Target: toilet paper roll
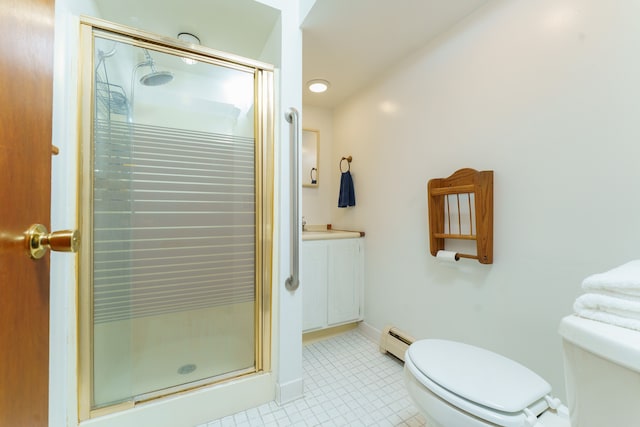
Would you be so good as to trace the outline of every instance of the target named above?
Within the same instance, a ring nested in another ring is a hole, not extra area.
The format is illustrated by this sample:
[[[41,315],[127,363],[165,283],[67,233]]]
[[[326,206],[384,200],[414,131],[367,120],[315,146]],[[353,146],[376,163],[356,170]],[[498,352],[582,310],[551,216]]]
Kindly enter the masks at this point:
[[[441,262],[452,263],[457,262],[460,258],[457,252],[441,250],[439,251],[438,251],[436,255],[436,259]]]

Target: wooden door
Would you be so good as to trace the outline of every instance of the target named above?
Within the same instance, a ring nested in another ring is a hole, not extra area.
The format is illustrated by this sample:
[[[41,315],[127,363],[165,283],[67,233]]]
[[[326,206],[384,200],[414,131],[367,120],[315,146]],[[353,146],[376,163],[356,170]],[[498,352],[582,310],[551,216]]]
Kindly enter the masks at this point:
[[[48,426],[49,277],[49,255],[37,261],[29,257],[25,248],[24,233],[33,222],[48,226],[50,217],[52,90],[54,0],[0,0],[0,186],[0,426],[27,427]]]

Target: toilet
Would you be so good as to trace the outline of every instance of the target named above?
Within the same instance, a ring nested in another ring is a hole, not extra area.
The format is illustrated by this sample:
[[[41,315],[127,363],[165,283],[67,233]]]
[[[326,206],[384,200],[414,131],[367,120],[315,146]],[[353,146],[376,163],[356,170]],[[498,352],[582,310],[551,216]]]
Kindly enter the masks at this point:
[[[572,315],[561,320],[559,331],[562,336],[568,408],[553,396],[550,384],[531,370],[512,360],[484,349],[458,342],[435,339],[420,340],[410,345],[405,355],[404,378],[408,393],[425,418],[428,427],[575,427],[630,426],[637,425],[640,415],[640,407],[637,403],[640,395],[640,332]]]

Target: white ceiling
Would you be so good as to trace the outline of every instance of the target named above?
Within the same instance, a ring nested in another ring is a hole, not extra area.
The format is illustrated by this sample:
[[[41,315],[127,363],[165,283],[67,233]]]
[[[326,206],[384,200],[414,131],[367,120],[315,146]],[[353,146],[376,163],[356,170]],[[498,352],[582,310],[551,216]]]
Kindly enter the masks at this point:
[[[318,78],[328,80],[331,85],[330,90],[322,94],[314,94],[304,87],[303,104],[332,108],[375,81],[396,64],[485,4],[489,0],[317,0],[303,23],[303,82]]]
[[[489,0],[317,0],[303,23],[303,82],[319,78],[328,80],[332,86],[325,94],[314,94],[303,88],[303,104],[333,108],[379,78],[396,64],[460,21]],[[94,0],[99,13],[104,19],[170,37],[176,37],[179,32],[191,32],[199,37],[202,45],[251,58],[258,58],[265,43],[279,17],[279,12],[254,0],[134,0]]]
[[[202,45],[221,51],[255,59],[259,59],[265,44],[279,18],[279,11],[253,0],[99,0],[94,0],[100,16],[106,20],[164,36],[176,38],[179,32],[192,33],[200,39]]]

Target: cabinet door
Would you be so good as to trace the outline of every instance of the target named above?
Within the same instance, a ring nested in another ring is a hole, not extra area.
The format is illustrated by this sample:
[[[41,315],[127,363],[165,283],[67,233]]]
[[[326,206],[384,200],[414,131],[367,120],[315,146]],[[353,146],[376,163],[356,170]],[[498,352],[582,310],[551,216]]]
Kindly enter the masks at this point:
[[[328,246],[326,241],[311,241],[302,243],[300,255],[301,257],[300,288],[302,292],[303,304],[303,331],[327,327],[327,262]]]
[[[331,325],[360,319],[363,277],[363,259],[361,239],[345,239],[332,241],[329,253],[328,285],[328,324]]]

